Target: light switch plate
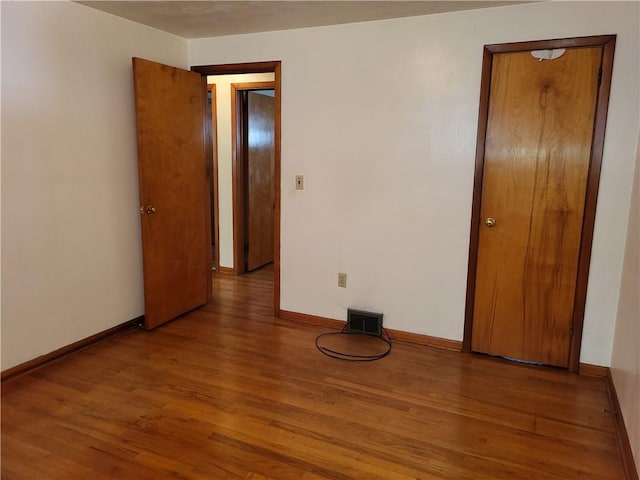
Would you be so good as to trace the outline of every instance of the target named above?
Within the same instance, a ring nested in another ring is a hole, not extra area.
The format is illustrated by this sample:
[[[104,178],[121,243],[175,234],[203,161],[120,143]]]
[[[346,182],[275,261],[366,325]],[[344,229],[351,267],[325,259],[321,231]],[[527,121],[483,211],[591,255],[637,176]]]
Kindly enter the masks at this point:
[[[304,184],[303,175],[296,175],[295,180],[296,178],[296,190],[303,190],[304,188]]]

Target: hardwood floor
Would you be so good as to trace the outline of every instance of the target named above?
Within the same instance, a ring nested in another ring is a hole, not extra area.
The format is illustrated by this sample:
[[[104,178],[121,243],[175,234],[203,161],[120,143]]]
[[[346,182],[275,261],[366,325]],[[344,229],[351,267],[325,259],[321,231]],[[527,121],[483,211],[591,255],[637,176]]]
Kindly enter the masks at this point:
[[[215,301],[152,332],[134,330],[2,384],[2,479],[242,479],[246,480],[377,479],[624,479],[618,450],[604,380],[551,369],[505,363],[494,359],[396,342],[390,355],[378,362],[353,363],[327,358],[315,349],[314,338],[327,329],[273,318],[271,273],[265,269],[242,277],[214,274]]]

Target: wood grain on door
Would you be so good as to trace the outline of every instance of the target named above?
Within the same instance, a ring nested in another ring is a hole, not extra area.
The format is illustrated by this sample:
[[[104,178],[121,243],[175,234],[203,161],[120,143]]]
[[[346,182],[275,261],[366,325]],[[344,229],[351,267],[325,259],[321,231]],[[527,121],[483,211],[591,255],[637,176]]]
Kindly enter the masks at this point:
[[[589,167],[602,49],[598,48],[569,48],[558,59],[539,61],[528,52],[497,53],[493,57],[484,163],[473,320],[472,349],[479,352],[566,367],[568,362],[586,186]]]

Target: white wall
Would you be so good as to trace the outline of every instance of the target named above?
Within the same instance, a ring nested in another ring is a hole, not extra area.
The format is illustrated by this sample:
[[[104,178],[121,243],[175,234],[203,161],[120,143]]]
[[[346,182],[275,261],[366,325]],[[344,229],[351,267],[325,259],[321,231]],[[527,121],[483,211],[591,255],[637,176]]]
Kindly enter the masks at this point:
[[[224,267],[233,268],[233,227],[232,194],[232,134],[231,111],[231,84],[236,83],[266,82],[274,80],[274,73],[263,73],[259,74],[227,75],[207,76],[208,84],[216,84],[217,142],[218,176],[219,234],[220,266]]]
[[[187,41],[71,2],[2,2],[2,369],[6,369],[143,314],[143,304],[134,107],[131,59],[132,55],[183,67],[187,64]]]
[[[629,214],[629,222],[623,268],[622,280],[615,333],[614,345],[611,366],[612,374],[633,452],[637,469],[640,473],[640,318],[640,254],[640,137],[639,137],[631,206]]]
[[[484,44],[614,33],[618,35],[583,338],[581,362],[602,365],[610,364],[639,119],[638,2],[546,2],[533,4],[357,24],[195,40],[189,40],[190,65],[276,60],[282,60],[282,147],[281,308],[344,320],[347,306],[384,312],[387,327],[456,340],[462,339],[464,315],[469,230],[482,51]],[[336,287],[338,271],[348,273],[348,289]],[[294,190],[294,175],[305,174],[305,191]]]

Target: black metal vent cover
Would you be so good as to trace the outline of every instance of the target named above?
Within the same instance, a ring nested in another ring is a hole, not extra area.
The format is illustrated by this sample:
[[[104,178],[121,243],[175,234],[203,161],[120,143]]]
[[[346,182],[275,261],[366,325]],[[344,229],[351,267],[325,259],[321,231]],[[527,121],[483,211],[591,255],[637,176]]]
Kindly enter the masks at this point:
[[[380,336],[382,335],[382,330],[383,314],[352,309],[348,309],[347,316],[347,323],[343,331],[346,332],[359,333]]]

